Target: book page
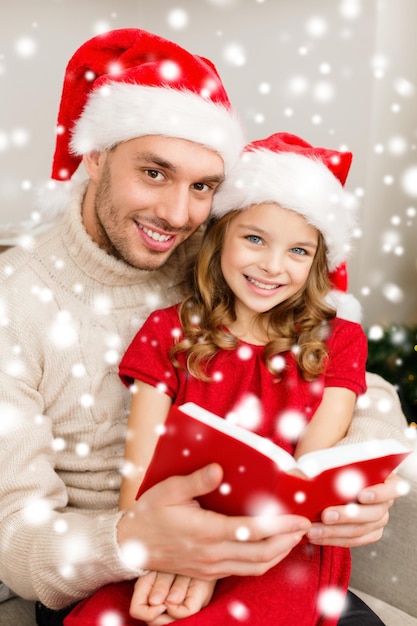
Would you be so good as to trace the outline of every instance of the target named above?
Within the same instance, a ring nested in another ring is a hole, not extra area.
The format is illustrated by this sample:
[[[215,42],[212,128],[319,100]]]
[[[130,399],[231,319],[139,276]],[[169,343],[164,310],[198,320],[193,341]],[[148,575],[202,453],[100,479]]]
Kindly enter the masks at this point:
[[[311,478],[319,474],[326,469],[343,466],[373,458],[377,458],[392,454],[402,453],[407,451],[405,447],[397,441],[393,439],[383,439],[379,440],[374,440],[352,444],[343,445],[307,453],[298,459],[297,466],[305,475]]]

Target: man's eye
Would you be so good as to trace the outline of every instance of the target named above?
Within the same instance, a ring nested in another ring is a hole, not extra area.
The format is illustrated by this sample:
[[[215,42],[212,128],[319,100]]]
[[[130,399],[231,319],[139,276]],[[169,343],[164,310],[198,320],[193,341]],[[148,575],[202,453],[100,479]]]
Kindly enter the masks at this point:
[[[158,170],[148,169],[144,172],[151,178],[157,180],[157,179],[161,179],[163,176]]]
[[[209,190],[210,189],[209,185],[208,185],[204,183],[197,183],[193,184],[194,189],[195,189],[198,191],[202,191],[204,192]]]

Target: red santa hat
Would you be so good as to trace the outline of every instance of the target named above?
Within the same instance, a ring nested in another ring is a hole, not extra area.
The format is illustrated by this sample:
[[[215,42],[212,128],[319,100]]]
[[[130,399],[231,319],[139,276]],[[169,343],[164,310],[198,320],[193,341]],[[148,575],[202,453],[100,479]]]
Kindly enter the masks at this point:
[[[345,190],[344,186],[352,160],[352,154],[313,146],[297,136],[286,133],[276,133],[267,138],[249,143],[238,162],[214,196],[212,215],[218,217],[234,209],[244,209],[254,204],[272,202],[303,215],[305,219],[322,233],[326,244],[329,273],[332,291],[329,295],[329,302],[335,306],[339,317],[359,321],[361,316],[360,305],[354,297],[347,293],[347,278],[346,261],[351,250],[351,243],[358,216],[358,204],[354,196]]]
[[[153,134],[180,138],[196,142],[217,152],[223,158],[226,173],[236,161],[245,143],[240,121],[233,109],[215,66],[207,59],[190,53],[178,45],[163,38],[140,29],[128,28],[108,32],[90,39],[77,50],[67,65],[57,124],[56,146],[52,169],[52,181],[70,181],[85,154],[92,151],[103,151],[119,143],[136,137]]]

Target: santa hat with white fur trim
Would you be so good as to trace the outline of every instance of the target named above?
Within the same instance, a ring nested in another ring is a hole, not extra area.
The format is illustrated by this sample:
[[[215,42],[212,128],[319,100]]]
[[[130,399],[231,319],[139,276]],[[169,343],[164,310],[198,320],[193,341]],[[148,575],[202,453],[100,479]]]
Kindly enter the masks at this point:
[[[53,188],[62,187],[67,188],[84,155],[89,152],[106,150],[121,142],[144,135],[162,135],[190,140],[213,150],[223,158],[226,172],[234,165],[245,143],[240,121],[234,111],[215,67],[209,60],[192,54],[176,44],[144,30],[128,28],[108,32],[90,39],[77,50],[67,65],[57,124],[56,146],[52,169],[52,181],[65,183],[49,185]],[[57,193],[51,194],[51,201],[56,203]],[[44,207],[43,214],[49,212]]]
[[[351,249],[351,240],[357,223],[358,205],[354,196],[345,190],[344,186],[352,160],[352,154],[313,146],[296,136],[288,133],[276,133],[265,139],[255,141],[247,145],[239,161],[214,196],[212,216],[219,217],[234,209],[244,209],[254,204],[272,202],[303,215],[305,219],[322,233],[326,244],[329,275],[332,288],[328,300],[337,310],[337,316],[359,322],[361,317],[361,308],[358,301],[351,295],[346,293],[347,287],[346,261]]]

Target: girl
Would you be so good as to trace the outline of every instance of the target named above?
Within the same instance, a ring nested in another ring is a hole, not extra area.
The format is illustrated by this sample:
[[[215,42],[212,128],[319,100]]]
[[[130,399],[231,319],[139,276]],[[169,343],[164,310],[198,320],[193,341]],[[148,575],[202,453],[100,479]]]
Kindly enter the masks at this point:
[[[346,286],[344,265],[356,220],[356,205],[343,187],[351,162],[351,154],[314,148],[296,136],[280,133],[248,145],[239,162],[215,195],[212,212],[188,286],[188,294],[181,304],[152,313],[130,345],[120,365],[121,379],[134,391],[129,419],[125,469],[119,504],[122,509],[134,499],[171,404],[194,402],[219,415],[240,417],[242,424],[269,438],[298,457],[308,451],[335,445],[346,434],[357,396],[365,392],[366,337],[359,324],[357,303],[343,292]],[[320,600],[326,590],[336,589],[342,598],[347,591],[351,561],[348,549],[313,546],[302,540],[285,559],[261,577],[234,577],[215,583],[161,573],[150,572],[137,581],[129,613],[153,626],[157,626],[185,617],[189,625],[263,624],[332,625],[338,622],[342,604],[328,610]],[[245,420],[245,406],[251,406],[249,427]],[[354,316],[356,322],[341,318]]]

